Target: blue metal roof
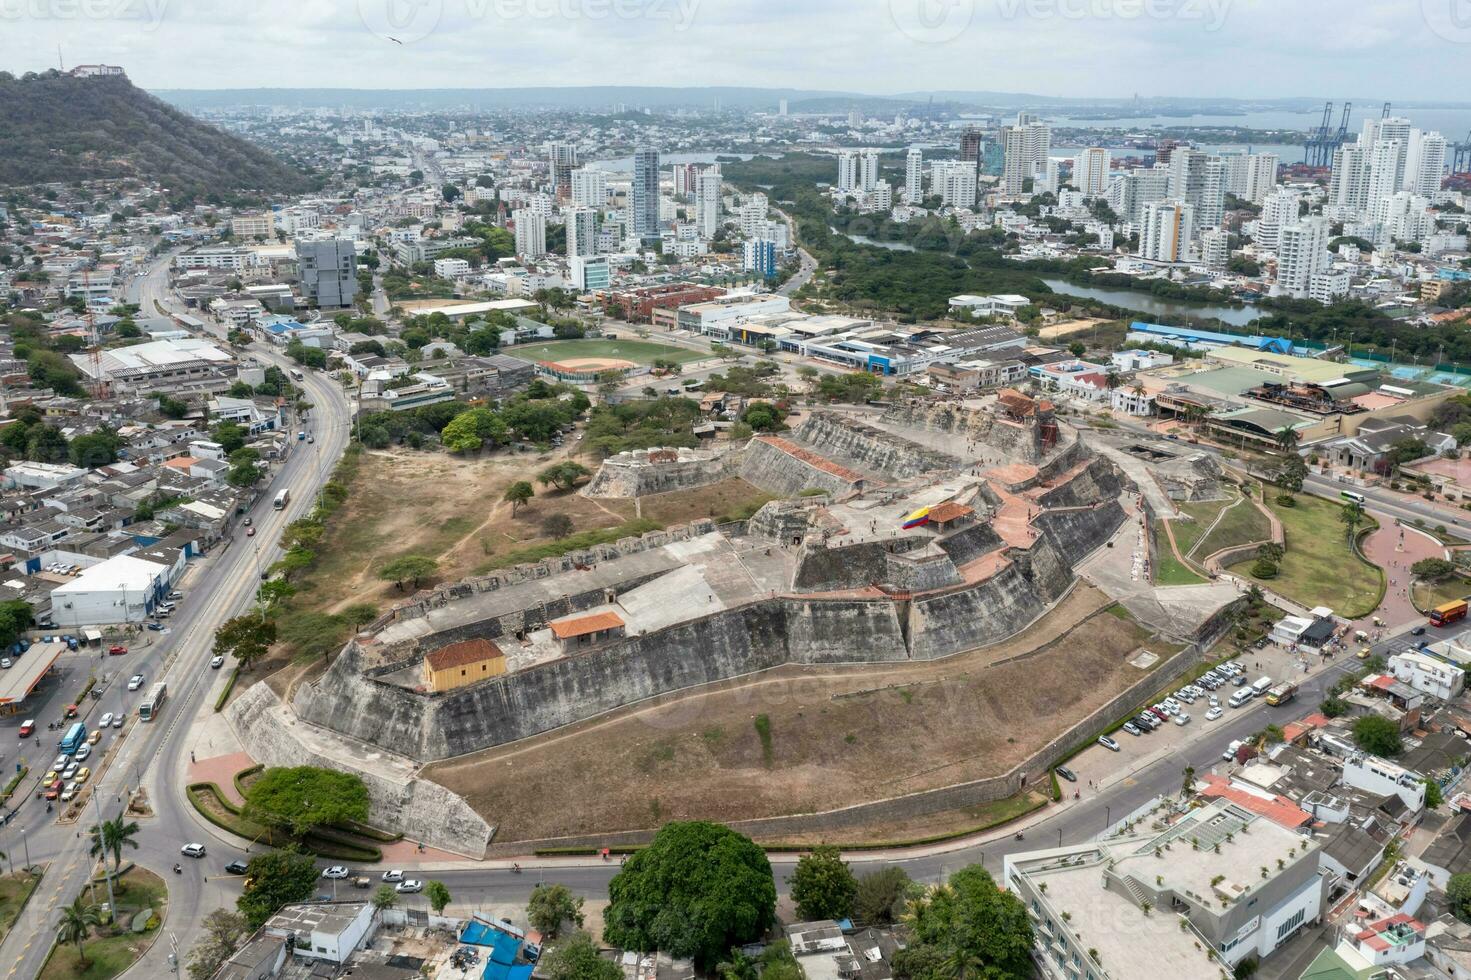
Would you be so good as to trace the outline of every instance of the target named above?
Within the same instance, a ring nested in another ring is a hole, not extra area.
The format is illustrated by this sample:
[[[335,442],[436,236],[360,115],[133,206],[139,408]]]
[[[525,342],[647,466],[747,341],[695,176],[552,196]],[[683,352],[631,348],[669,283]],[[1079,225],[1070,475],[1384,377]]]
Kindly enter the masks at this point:
[[[1143,321],[1132,321],[1131,330],[1163,337],[1174,337],[1191,341],[1239,346],[1280,353],[1292,353],[1293,343],[1284,337],[1249,336],[1202,330],[1186,327],[1148,323]]]

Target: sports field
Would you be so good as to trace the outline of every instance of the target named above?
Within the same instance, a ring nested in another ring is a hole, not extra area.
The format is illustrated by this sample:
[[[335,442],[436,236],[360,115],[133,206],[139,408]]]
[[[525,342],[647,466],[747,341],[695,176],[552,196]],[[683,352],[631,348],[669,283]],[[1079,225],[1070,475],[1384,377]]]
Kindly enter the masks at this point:
[[[536,361],[565,361],[583,359],[620,359],[648,365],[657,359],[686,363],[709,358],[709,354],[684,348],[637,340],[578,339],[538,343],[518,344],[504,351],[515,356]]]

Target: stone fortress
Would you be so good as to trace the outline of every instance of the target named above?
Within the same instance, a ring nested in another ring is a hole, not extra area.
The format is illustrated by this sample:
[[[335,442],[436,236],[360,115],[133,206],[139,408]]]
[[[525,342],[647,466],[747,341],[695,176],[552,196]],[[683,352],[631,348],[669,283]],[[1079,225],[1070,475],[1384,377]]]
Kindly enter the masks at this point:
[[[610,458],[582,492],[616,498],[690,489],[738,476],[776,497],[745,522],[718,526],[703,520],[420,592],[354,637],[321,676],[297,686],[283,705],[260,684],[231,708],[236,728],[257,730],[246,744],[261,762],[298,754],[278,744],[290,729],[350,745],[357,757],[395,756],[405,770],[557,729],[643,700],[786,665],[834,666],[935,660],[998,642],[1028,627],[1073,586],[1076,565],[1119,532],[1136,489],[1108,455],[1093,452],[1073,429],[1059,424],[1049,403],[1005,390],[981,402],[908,402],[882,411],[818,411],[780,435],[760,435],[729,451],[647,450]],[[505,659],[493,676],[445,691],[425,686],[425,658],[469,640]],[[443,804],[444,789],[412,777],[410,791]],[[454,798],[456,819],[469,822],[463,802]]]

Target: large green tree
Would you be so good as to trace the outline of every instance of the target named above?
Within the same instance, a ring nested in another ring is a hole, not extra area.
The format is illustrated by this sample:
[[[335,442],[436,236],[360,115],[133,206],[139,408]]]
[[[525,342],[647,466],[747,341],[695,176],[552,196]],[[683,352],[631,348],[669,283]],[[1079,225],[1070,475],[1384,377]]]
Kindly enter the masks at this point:
[[[214,654],[234,656],[245,669],[265,655],[276,639],[276,626],[273,620],[254,614],[247,614],[225,621],[216,632],[213,650]]]
[[[958,978],[982,978],[986,980],[1026,980],[1034,975],[1030,953],[1034,939],[1025,907],[1017,897],[998,888],[988,872],[974,864],[954,874],[948,882],[911,901],[905,920],[910,929],[910,943],[893,958],[894,977],[904,980],[954,980]]]
[[[251,931],[257,929],[283,906],[309,898],[315,891],[319,872],[312,857],[289,848],[260,854],[250,860],[245,877],[250,878],[250,885],[236,902],[237,908],[245,918]]]
[[[804,920],[843,919],[853,914],[858,883],[849,867],[842,859],[839,848],[829,845],[822,845],[800,858],[789,881],[791,895],[799,917]]]
[[[410,581],[416,590],[422,580],[434,574],[438,567],[437,559],[420,555],[405,555],[389,562],[382,567],[378,573],[380,579],[393,582],[400,591],[405,580]]]
[[[1449,879],[1446,891],[1446,896],[1450,903],[1450,909],[1455,916],[1465,921],[1471,921],[1471,873],[1453,874]]]
[[[604,914],[604,940],[615,947],[641,951],[664,950],[675,957],[691,957],[702,970],[716,965],[730,947],[757,940],[774,921],[776,892],[766,854],[749,839],[724,826],[702,821],[666,823],[648,847],[634,854],[609,884],[610,903]]]
[[[558,943],[544,954],[538,965],[537,972],[551,980],[621,980],[624,974],[616,962],[599,956],[597,947],[587,933],[579,931]]]
[[[1359,748],[1367,752],[1384,757],[1391,757],[1399,754],[1403,747],[1399,729],[1394,723],[1378,715],[1367,715],[1356,720],[1353,726],[1352,732],[1355,743]]]
[[[286,829],[298,836],[320,827],[345,821],[359,821],[367,819],[369,804],[367,788],[359,776],[341,771],[310,766],[266,768],[246,789],[244,811],[248,817],[259,822]]]
[[[896,922],[902,914],[915,885],[902,867],[890,866],[861,875],[857,880],[854,901],[854,912],[863,922],[871,924],[886,924]]]
[[[571,921],[581,929],[584,919],[582,912],[583,899],[574,895],[565,885],[542,883],[535,886],[528,902],[528,919],[532,926],[548,938],[556,938],[564,921]]]

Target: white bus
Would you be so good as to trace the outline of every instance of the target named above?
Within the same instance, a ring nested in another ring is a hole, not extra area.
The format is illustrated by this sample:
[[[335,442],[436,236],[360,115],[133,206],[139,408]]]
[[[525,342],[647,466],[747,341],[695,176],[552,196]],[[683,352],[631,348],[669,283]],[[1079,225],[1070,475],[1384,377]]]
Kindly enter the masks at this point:
[[[140,720],[146,722],[154,719],[163,705],[167,697],[167,690],[165,682],[157,682],[151,689],[148,695],[140,705],[139,710]]]
[[[297,368],[290,368],[290,375],[292,379],[299,382],[304,380],[303,372]]]
[[[289,489],[282,488],[275,496],[273,505],[275,510],[283,510],[287,505],[289,501]]]
[[[1361,505],[1365,503],[1366,498],[1362,493],[1346,490],[1340,492],[1341,498],[1347,501],[1353,502]]]

